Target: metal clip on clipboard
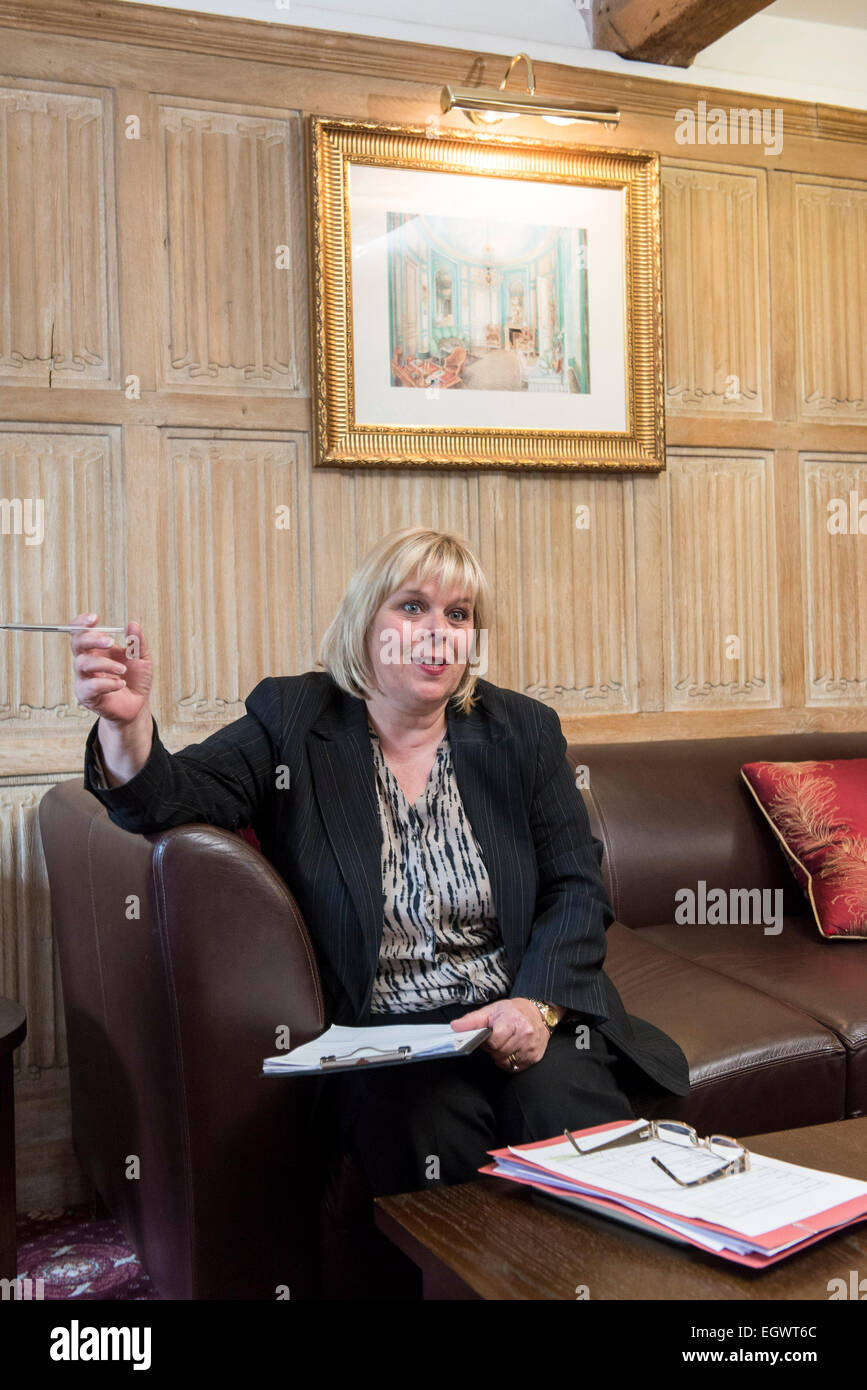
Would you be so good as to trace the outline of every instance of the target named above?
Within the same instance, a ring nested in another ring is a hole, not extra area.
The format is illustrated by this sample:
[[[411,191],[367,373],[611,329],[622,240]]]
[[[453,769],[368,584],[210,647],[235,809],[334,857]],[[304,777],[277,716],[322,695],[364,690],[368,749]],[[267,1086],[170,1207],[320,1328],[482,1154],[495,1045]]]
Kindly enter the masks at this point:
[[[394,1051],[386,1051],[370,1046],[364,1050],[380,1052],[382,1055],[374,1058],[365,1056],[358,1058],[352,1065],[362,1065],[374,1062],[407,1060],[412,1050],[409,1045],[403,1045]],[[357,1047],[350,1052],[339,1057],[335,1055],[320,1057],[320,1067],[324,1069],[344,1064],[354,1053],[362,1049]]]

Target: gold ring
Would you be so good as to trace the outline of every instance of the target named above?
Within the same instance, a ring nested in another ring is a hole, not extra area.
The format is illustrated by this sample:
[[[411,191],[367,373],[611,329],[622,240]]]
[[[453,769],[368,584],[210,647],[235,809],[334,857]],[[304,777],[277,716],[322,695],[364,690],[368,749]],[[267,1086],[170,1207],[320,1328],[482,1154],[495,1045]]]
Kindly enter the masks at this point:
[[[512,1070],[515,1071],[519,1071],[520,1069],[518,1062],[514,1053],[508,1055],[508,1060],[511,1064]]]

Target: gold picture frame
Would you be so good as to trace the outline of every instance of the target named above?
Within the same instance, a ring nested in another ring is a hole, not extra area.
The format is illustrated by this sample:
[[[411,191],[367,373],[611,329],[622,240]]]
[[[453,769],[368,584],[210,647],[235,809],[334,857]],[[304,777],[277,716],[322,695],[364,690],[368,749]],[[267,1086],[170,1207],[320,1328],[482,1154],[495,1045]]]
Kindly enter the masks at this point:
[[[659,154],[652,152],[591,147],[467,132],[310,116],[309,140],[315,467],[537,468],[606,471],[660,471],[665,465]]]

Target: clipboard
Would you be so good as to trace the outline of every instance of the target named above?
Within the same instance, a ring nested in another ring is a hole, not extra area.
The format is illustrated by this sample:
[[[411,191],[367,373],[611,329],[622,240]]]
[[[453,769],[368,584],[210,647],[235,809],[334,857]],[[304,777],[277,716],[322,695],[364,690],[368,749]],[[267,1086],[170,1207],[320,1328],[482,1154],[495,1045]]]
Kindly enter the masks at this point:
[[[371,1046],[364,1049],[366,1053],[377,1052],[377,1056],[364,1055],[350,1060],[352,1053],[339,1057],[332,1054],[321,1056],[317,1067],[291,1068],[268,1071],[261,1070],[258,1075],[265,1078],[282,1077],[322,1076],[334,1073],[352,1071],[360,1068],[398,1066],[428,1061],[439,1061],[470,1054],[491,1035],[492,1029],[486,1028],[479,1031],[460,1045],[447,1052],[413,1055],[411,1046],[405,1045],[395,1050],[377,1049]]]

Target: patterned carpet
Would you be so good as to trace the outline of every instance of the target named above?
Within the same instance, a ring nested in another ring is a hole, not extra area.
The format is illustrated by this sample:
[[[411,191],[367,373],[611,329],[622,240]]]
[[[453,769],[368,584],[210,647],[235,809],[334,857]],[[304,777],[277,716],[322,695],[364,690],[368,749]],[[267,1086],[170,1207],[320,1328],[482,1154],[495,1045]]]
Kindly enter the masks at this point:
[[[110,1219],[93,1219],[91,1205],[32,1212],[19,1216],[17,1221],[18,1279],[44,1280],[42,1297],[46,1300],[158,1300],[158,1295],[116,1223]],[[34,1284],[32,1296],[37,1297],[38,1286]]]

